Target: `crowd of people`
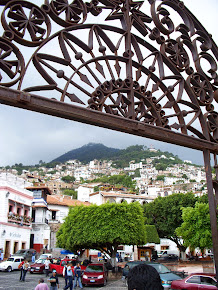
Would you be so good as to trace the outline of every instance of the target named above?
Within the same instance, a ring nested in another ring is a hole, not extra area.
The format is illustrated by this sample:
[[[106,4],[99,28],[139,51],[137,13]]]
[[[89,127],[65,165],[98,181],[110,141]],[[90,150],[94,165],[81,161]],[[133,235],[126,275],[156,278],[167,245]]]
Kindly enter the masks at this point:
[[[74,268],[74,273],[72,269],[72,264],[69,260],[67,264],[67,265],[64,266],[63,271],[63,276],[65,279],[65,285],[64,290],[69,289],[71,290],[77,287],[77,282],[78,284],[81,289],[83,288],[81,280],[82,275],[82,271],[79,262]],[[50,282],[50,289],[48,286],[45,282],[43,278],[40,278],[38,284],[35,289],[36,290],[57,290],[59,287],[59,281],[58,279],[56,269],[52,270],[52,274],[49,278],[49,266],[51,262],[50,261],[48,257],[47,257],[45,261],[45,276],[48,277],[48,282]],[[30,268],[30,263],[26,260],[25,260],[20,263],[19,267],[20,273],[20,280],[21,282],[25,282],[25,278],[29,268]]]
[[[144,264],[140,264],[131,269],[130,270],[128,276],[128,290],[162,290],[163,288],[160,277],[157,271],[152,267],[148,265]],[[69,289],[71,290],[76,288],[78,284],[81,289],[83,288],[81,280],[82,275],[82,271],[79,263],[73,268],[72,262],[68,260],[67,265],[64,266],[62,275],[65,279],[65,286],[63,290]],[[50,259],[47,257],[45,261],[45,276],[48,277],[48,282],[50,282],[50,289],[45,282],[43,278],[40,278],[38,284],[35,288],[35,290],[57,290],[60,286],[59,281],[56,270],[52,270],[51,276],[49,278],[49,271]],[[20,269],[20,281],[25,283],[25,278],[29,268],[30,268],[30,263],[26,260],[22,261],[18,268]]]

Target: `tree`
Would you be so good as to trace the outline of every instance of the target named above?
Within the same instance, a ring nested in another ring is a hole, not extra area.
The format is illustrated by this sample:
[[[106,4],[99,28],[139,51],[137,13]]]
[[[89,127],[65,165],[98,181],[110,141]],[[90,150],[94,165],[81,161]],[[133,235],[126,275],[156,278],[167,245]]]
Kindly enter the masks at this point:
[[[113,267],[115,264],[115,259],[118,246],[122,244],[127,245],[140,245],[145,243],[145,227],[143,214],[143,210],[139,203],[135,202],[135,203],[128,204],[124,202],[120,204],[111,204],[107,203],[99,206],[95,205],[87,206],[78,206],[71,208],[67,217],[57,233],[57,245],[62,248],[72,251],[91,248],[106,252],[108,254],[112,257]]]
[[[187,179],[188,179],[187,175],[186,174],[182,174],[182,178]]]
[[[73,176],[66,175],[68,176],[64,176],[60,179],[63,179],[61,180],[67,183],[73,183],[75,181],[75,177]]]
[[[184,245],[189,246],[193,249],[199,247],[202,253],[205,248],[212,248],[213,245],[212,240],[210,221],[209,207],[208,203],[201,203],[197,202],[194,207],[182,208],[182,216],[183,222],[181,226],[176,229],[177,236],[181,236],[184,241]]]
[[[94,190],[93,188],[94,192],[98,192],[99,190],[99,186],[94,186]]]
[[[64,189],[62,192],[63,195],[66,195],[73,196],[74,199],[77,199],[77,192],[73,189]]]
[[[156,228],[154,225],[145,225],[145,243],[155,243],[159,244],[160,243],[160,239]]]
[[[164,181],[165,175],[158,175],[156,179],[157,180],[159,180]]]
[[[131,177],[127,175],[123,174],[119,174],[119,175],[106,176],[106,175],[103,176],[92,180],[91,182],[94,183],[99,182],[112,185],[119,186],[123,186],[128,188],[133,191],[137,191],[136,188],[136,181],[133,181]]]
[[[173,194],[169,196],[165,197],[160,197],[156,198],[153,202],[145,204],[144,207],[144,212],[146,219],[146,223],[155,225],[157,229],[160,238],[167,238],[175,242],[180,251],[184,252],[186,248],[182,243],[180,238],[175,232],[176,228],[182,225],[182,207],[194,206],[197,199],[196,199],[192,193],[184,194],[180,193],[178,194]]]

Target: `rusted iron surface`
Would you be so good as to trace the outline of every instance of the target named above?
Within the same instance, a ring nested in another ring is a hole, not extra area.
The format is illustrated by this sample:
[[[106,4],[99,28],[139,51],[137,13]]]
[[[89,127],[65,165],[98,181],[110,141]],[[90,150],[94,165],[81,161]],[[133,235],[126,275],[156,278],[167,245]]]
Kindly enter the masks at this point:
[[[214,205],[217,201],[218,180],[216,155],[218,151],[218,115],[217,111],[218,95],[218,82],[217,69],[218,49],[211,36],[180,0],[144,1],[118,0],[94,0],[87,2],[80,0],[69,1],[65,0],[10,1],[0,0],[2,31],[0,39],[0,103],[61,117],[175,144],[203,151],[206,171],[214,246],[218,244],[218,238]],[[210,166],[210,151],[215,157],[216,180],[212,181]],[[218,272],[218,254],[215,250],[215,264]],[[216,201],[214,196],[213,189],[216,193]]]

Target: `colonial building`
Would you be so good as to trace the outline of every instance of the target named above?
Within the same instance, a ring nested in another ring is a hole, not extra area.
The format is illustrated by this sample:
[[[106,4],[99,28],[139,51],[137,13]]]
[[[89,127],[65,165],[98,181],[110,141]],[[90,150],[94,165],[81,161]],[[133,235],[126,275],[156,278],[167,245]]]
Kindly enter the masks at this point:
[[[51,194],[51,191],[45,186],[35,186],[31,187],[26,188],[31,191],[33,193],[32,210],[32,230],[30,240],[31,240],[30,245],[30,247],[35,249],[38,253],[39,252],[44,248],[49,248],[50,238],[50,228],[48,224],[49,219],[48,210],[47,200],[47,196]]]
[[[28,249],[30,246],[30,236],[32,227],[31,216],[31,205],[33,197],[33,193],[23,188],[26,184],[25,180],[9,173],[2,172],[0,175],[0,200],[1,198],[0,207],[0,248],[2,248],[4,253],[4,257],[6,258],[13,254],[20,249]]]
[[[28,190],[32,191],[34,199],[32,201],[32,226],[31,239],[30,247],[35,249],[38,253],[47,250],[53,250],[56,246],[56,234],[60,226],[64,222],[64,218],[68,215],[70,205],[71,206],[82,205],[89,205],[89,202],[82,202],[74,199],[70,196],[56,195],[51,195],[50,189],[44,185],[36,186],[28,187]]]

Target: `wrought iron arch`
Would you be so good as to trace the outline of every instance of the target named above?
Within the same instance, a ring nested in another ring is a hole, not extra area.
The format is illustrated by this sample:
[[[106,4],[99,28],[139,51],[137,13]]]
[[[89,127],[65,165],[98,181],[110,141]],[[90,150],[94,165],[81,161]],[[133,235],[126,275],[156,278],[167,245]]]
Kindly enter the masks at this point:
[[[9,105],[108,128],[175,144],[203,151],[205,163],[216,268],[218,272],[218,234],[217,227],[218,175],[217,157],[218,147],[218,115],[217,111],[218,93],[218,84],[217,67],[218,49],[211,36],[180,0],[153,0],[143,1],[121,0],[93,0],[86,2],[79,0],[70,1],[66,0],[45,0],[40,7],[31,1],[17,0],[7,1],[1,0],[2,10],[1,20],[2,26],[2,35],[0,39],[0,103]],[[214,155],[216,178],[212,180],[210,161],[210,152]]]

